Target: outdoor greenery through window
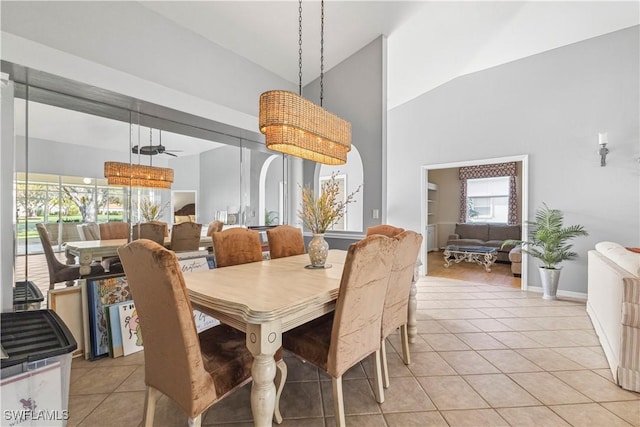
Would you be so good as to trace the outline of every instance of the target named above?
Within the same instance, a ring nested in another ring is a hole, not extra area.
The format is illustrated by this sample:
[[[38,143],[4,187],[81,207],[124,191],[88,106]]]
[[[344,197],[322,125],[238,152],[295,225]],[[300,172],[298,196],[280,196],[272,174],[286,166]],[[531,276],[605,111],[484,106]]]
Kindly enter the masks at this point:
[[[99,180],[87,178],[41,174],[28,174],[28,185],[25,173],[18,173],[16,183],[16,235],[18,243],[18,253],[25,253],[25,244],[29,253],[42,252],[35,224],[42,222],[46,224],[53,243],[59,245],[66,241],[76,240],[75,225],[86,222],[122,221],[126,197],[125,188],[107,186],[106,180]]]
[[[467,180],[467,222],[504,223],[508,223],[509,189],[509,176],[501,177],[470,179]]]

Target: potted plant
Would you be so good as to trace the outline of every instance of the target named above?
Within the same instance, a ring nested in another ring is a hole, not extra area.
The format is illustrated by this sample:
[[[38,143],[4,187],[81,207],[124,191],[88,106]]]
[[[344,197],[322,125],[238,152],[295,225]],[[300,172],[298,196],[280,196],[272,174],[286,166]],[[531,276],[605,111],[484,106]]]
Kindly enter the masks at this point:
[[[502,246],[511,245],[521,245],[523,252],[540,260],[544,264],[538,267],[540,273],[543,289],[543,299],[555,300],[561,268],[557,265],[563,261],[575,259],[578,255],[570,249],[574,246],[568,242],[576,237],[589,235],[582,225],[563,226],[563,213],[556,209],[550,209],[544,202],[542,207],[536,211],[535,221],[527,221],[529,229],[528,241],[516,240],[506,240]]]
[[[298,213],[298,217],[302,220],[303,226],[311,231],[314,236],[308,246],[308,251],[311,261],[311,267],[318,268],[324,268],[328,252],[328,244],[324,239],[324,233],[340,220],[346,212],[347,205],[355,201],[354,199],[355,195],[360,189],[362,185],[359,185],[357,189],[340,201],[339,198],[341,192],[340,185],[336,179],[336,174],[333,173],[330,179],[322,183],[320,195],[317,198],[312,188],[306,186],[302,188],[302,206]]]

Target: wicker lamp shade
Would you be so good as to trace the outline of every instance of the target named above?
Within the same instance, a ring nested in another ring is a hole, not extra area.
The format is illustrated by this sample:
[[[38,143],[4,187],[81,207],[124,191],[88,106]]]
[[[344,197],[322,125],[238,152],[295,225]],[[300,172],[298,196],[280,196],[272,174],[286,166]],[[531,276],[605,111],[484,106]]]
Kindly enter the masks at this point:
[[[174,175],[173,169],[153,166],[149,166],[116,162],[105,162],[104,167],[104,175],[110,185],[132,186],[137,187],[153,188],[170,189],[173,181]]]
[[[336,115],[290,91],[274,90],[263,93],[260,97],[259,124],[260,131],[265,134],[266,146],[272,150],[329,165],[342,165],[346,163],[347,155],[351,148],[351,124]]]

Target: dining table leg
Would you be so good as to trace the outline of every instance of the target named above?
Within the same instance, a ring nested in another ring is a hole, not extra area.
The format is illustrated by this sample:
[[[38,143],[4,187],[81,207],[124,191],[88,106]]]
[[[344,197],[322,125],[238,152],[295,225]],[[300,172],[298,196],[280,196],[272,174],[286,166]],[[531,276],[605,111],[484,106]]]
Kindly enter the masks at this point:
[[[280,320],[267,323],[257,324],[247,324],[246,339],[247,347],[254,357],[252,368],[253,381],[251,391],[251,405],[255,427],[271,426],[276,402],[276,388],[274,382],[276,371],[275,353],[281,347],[282,339],[282,332]]]
[[[408,339],[409,343],[415,343],[417,334],[417,320],[416,316],[417,304],[417,288],[416,284],[419,277],[419,267],[417,263],[416,265],[412,279],[408,304],[408,312],[407,331]]]

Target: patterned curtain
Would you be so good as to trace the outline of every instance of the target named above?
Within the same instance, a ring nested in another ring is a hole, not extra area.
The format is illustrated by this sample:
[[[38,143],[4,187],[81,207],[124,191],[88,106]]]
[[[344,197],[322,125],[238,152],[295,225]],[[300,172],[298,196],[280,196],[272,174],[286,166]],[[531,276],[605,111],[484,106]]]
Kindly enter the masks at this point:
[[[461,167],[459,171],[459,178],[461,182],[460,221],[462,223],[466,222],[467,204],[466,205],[467,195],[467,180],[472,179],[510,176],[509,205],[508,223],[511,225],[519,224],[517,212],[517,193],[516,184],[517,168],[515,162],[504,163],[483,165],[465,167]]]

